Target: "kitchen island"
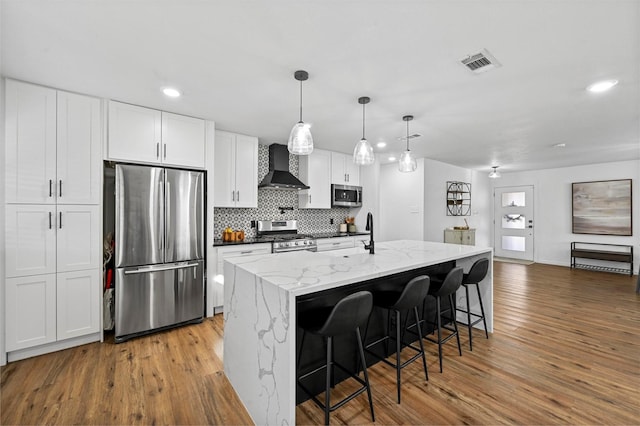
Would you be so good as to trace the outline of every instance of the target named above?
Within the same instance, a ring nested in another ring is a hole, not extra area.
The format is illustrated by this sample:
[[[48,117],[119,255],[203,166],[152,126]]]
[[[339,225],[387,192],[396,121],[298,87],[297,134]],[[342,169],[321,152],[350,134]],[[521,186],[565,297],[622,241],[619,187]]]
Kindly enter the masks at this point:
[[[360,290],[373,283],[401,274],[422,273],[425,267],[433,267],[441,264],[462,266],[466,272],[474,261],[483,257],[492,259],[492,248],[409,240],[378,242],[374,256],[359,248],[320,253],[303,251],[253,256],[227,260],[224,266],[225,285],[224,292],[224,367],[225,373],[256,424],[295,424],[296,390],[296,320],[298,300],[339,291]],[[481,285],[488,327],[491,332],[493,323],[492,268]],[[464,302],[464,291],[457,295],[458,304]],[[472,310],[477,302],[472,300]]]

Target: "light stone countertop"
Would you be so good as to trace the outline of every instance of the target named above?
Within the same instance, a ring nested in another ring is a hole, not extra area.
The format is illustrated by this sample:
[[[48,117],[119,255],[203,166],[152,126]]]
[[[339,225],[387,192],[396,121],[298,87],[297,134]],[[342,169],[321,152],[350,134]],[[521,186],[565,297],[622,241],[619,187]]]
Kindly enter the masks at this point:
[[[354,248],[324,252],[316,252],[300,251],[233,258],[225,260],[261,279],[265,283],[278,287],[296,296],[312,293],[414,269],[480,254],[492,252],[492,248],[423,241],[404,240],[377,243],[375,255],[371,255],[362,248]]]

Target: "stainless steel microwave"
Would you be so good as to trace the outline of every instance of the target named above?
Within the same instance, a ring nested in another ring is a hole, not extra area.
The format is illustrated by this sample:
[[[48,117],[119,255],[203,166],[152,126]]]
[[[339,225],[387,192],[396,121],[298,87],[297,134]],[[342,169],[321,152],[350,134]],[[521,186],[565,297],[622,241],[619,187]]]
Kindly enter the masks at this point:
[[[362,204],[362,187],[358,186],[341,185],[333,184],[331,186],[331,197],[332,195],[331,203],[332,207],[360,207]]]

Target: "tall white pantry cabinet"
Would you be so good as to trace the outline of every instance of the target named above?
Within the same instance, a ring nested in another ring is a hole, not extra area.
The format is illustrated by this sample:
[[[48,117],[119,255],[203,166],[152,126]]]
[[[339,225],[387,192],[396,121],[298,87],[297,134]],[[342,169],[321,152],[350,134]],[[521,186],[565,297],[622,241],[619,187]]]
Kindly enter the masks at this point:
[[[5,207],[6,269],[5,315],[6,345],[9,361],[70,346],[100,340],[100,322],[102,283],[101,276],[101,191],[102,103],[100,99],[6,79],[5,167],[6,203]]]

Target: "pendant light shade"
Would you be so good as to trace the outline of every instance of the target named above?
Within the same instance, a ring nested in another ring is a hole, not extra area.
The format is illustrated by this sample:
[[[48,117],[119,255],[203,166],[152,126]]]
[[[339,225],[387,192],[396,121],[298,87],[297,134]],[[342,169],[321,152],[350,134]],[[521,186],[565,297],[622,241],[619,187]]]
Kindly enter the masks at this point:
[[[492,166],[492,170],[493,169],[489,174],[488,177],[491,178],[500,178],[501,176],[497,169],[500,166]]]
[[[398,165],[399,172],[414,172],[417,167],[417,163],[415,158],[411,154],[409,147],[409,122],[414,118],[411,115],[403,116],[403,120],[407,123],[407,131],[406,135],[407,149],[401,154]]]
[[[299,122],[294,125],[291,131],[288,142],[288,151],[293,154],[298,155],[309,155],[313,150],[313,139],[310,130],[310,126],[302,121],[302,82],[308,80],[308,73],[302,70],[298,70],[293,74],[296,80],[300,81],[300,117]]]
[[[365,105],[370,102],[370,97],[361,97],[357,100],[363,107],[363,129],[362,138],[356,145],[354,149],[353,158],[353,162],[358,165],[370,165],[374,163],[375,159],[373,149],[365,137]]]

